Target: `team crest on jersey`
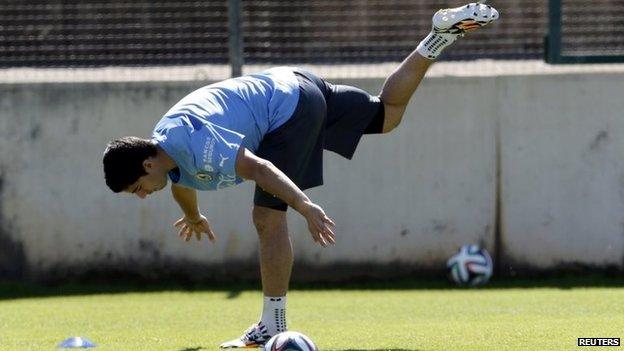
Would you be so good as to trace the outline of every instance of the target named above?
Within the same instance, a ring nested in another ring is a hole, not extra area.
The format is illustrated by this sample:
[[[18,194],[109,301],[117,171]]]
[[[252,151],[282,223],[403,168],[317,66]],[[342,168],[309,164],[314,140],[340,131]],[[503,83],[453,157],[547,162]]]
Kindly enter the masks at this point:
[[[201,181],[211,181],[213,179],[212,175],[205,173],[197,173],[196,176],[197,179]]]

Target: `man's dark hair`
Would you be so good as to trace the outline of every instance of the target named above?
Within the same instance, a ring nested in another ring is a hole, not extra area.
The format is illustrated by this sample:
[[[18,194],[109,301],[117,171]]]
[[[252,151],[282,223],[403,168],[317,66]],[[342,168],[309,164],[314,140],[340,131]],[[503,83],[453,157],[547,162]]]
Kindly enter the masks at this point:
[[[143,166],[143,161],[150,157],[157,156],[157,150],[156,144],[150,140],[132,136],[126,136],[109,142],[104,152],[103,159],[104,176],[107,186],[114,192],[119,193],[135,182],[142,176],[147,174]]]

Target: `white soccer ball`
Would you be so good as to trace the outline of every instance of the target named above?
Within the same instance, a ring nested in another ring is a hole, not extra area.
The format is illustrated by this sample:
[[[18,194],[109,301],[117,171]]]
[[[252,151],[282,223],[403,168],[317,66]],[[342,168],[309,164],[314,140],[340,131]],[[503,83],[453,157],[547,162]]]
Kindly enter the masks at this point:
[[[486,250],[474,244],[462,246],[457,253],[452,256],[447,262],[447,267],[449,271],[450,278],[459,286],[475,286],[484,284],[489,280],[492,275],[493,269],[492,259]]]
[[[265,344],[264,349],[266,351],[318,351],[318,349],[311,339],[305,335],[301,333],[294,331],[287,331],[275,335]]]

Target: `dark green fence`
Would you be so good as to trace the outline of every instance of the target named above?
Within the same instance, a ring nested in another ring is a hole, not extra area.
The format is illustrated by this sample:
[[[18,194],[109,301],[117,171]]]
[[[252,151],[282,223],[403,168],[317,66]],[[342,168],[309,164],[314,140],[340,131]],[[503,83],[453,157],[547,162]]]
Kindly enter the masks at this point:
[[[0,5],[0,67],[77,67],[100,66],[186,65],[199,64],[225,65],[256,64],[340,64],[394,62],[401,61],[430,30],[432,14],[441,7],[460,6],[467,0],[201,0],[1,0]],[[444,54],[441,60],[468,60],[476,58],[505,59],[540,59],[543,55],[543,38],[547,28],[547,0],[506,1],[490,1],[503,15],[500,23],[486,30],[475,32],[469,40],[460,41]]]
[[[240,66],[244,64],[338,64],[392,62],[401,61],[430,29],[432,15],[438,8],[462,5],[467,0],[201,0],[2,0],[0,4],[0,67],[67,67],[177,65],[206,64]],[[580,62],[620,62],[624,56],[624,0],[530,0],[516,1],[492,0],[488,2],[500,10],[502,19],[490,28],[470,34],[470,40],[460,40],[440,60],[466,60],[481,58],[509,60],[546,58],[553,63]],[[543,39],[547,35],[546,46]]]
[[[549,30],[545,42],[545,58],[547,62],[555,64],[578,63],[609,63],[624,62],[624,0],[594,0],[590,1],[570,0],[549,0]]]

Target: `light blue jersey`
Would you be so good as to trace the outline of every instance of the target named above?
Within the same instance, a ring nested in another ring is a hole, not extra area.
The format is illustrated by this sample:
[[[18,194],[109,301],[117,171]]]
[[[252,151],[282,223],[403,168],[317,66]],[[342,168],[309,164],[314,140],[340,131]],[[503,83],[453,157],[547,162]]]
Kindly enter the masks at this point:
[[[153,132],[153,137],[169,156],[173,158],[178,166],[179,172],[171,171],[169,176],[173,182],[179,185],[200,190],[214,190],[235,185],[244,181],[235,174],[236,155],[241,146],[255,152],[264,136],[284,124],[292,115],[296,108],[299,98],[299,85],[292,69],[288,67],[279,67],[261,73],[230,79],[200,88],[185,97],[171,108],[158,123]]]

